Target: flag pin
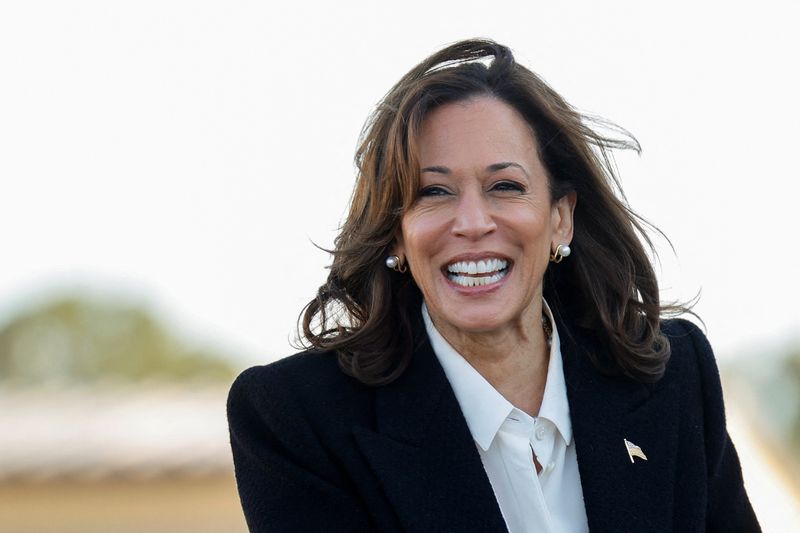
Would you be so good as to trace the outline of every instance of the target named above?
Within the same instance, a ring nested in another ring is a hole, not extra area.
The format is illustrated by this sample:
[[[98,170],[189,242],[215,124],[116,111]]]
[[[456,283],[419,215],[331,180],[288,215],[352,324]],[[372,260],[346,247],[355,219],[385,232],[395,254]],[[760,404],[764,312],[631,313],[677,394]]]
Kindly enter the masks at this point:
[[[624,442],[631,462],[632,464],[634,461],[634,457],[637,457],[643,460],[647,460],[646,456],[640,447],[624,438]]]

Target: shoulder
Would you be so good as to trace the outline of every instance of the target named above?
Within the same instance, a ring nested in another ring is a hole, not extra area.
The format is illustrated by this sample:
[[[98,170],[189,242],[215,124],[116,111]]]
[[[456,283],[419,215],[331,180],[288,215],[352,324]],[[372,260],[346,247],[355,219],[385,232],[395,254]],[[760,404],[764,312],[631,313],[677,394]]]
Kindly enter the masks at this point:
[[[663,329],[670,342],[672,352],[667,375],[671,375],[681,391],[681,408],[683,417],[690,421],[689,427],[703,436],[704,442],[709,461],[722,456],[722,449],[728,440],[727,435],[723,394],[719,370],[710,343],[698,326],[684,319],[666,320]]]
[[[662,330],[669,342],[671,353],[665,376],[680,377],[682,389],[686,392],[693,390],[700,394],[704,405],[721,408],[722,398],[722,391],[719,371],[713,350],[706,336],[697,325],[685,319],[677,318],[663,321]]]
[[[353,416],[358,405],[364,403],[363,398],[370,393],[370,389],[344,373],[339,367],[336,354],[332,352],[304,351],[287,357],[270,364],[251,367],[243,371],[234,381],[229,392],[227,405],[229,421],[243,418],[251,422],[258,420],[269,425],[297,424],[300,416],[306,424],[316,420],[335,420],[337,416]]]
[[[243,393],[267,395],[277,392],[295,390],[300,393],[304,390],[314,390],[319,384],[340,382],[344,376],[338,366],[336,355],[332,352],[304,351],[284,358],[269,364],[250,367],[242,372],[234,381],[231,388],[232,393]]]
[[[227,406],[231,449],[239,494],[250,531],[367,531],[365,509],[349,488],[352,480],[347,477],[347,466],[358,463],[358,454],[352,434],[353,425],[366,424],[369,402],[361,401],[368,390],[339,370],[336,354],[329,352],[302,352],[268,365],[256,366],[243,371],[231,385]]]
[[[721,394],[721,389],[719,385],[719,373],[713,350],[706,336],[697,325],[685,319],[678,318],[666,320],[662,323],[662,330],[669,342],[671,351],[669,367],[678,367],[684,372],[697,373],[700,377],[704,386],[712,388],[708,392]]]
[[[703,490],[694,496],[705,503],[705,519],[708,530],[721,531],[761,531],[744,489],[739,459],[727,431],[722,389],[719,372],[710,343],[701,330],[694,324],[684,319],[674,319],[663,322],[663,331],[669,340],[672,353],[665,377],[680,390],[681,441],[682,445],[680,476],[687,495],[691,494],[691,487],[701,486]],[[705,485],[697,485],[697,472],[705,473]]]
[[[695,349],[699,349],[704,352],[711,352],[711,347],[706,337],[697,325],[687,319],[681,318],[675,318],[662,321],[661,329],[670,341],[672,347],[677,343],[681,349],[688,345]]]

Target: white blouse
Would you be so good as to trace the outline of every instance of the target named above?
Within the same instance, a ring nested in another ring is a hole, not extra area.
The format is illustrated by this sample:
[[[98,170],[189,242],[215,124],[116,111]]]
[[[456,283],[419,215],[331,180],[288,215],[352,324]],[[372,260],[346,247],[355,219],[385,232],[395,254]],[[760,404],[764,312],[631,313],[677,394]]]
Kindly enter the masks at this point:
[[[452,387],[472,435],[510,533],[541,532],[589,532],[572,432],[558,334],[549,306],[543,301],[543,307],[553,327],[549,364],[543,400],[537,417],[532,417],[512,405],[461,356],[437,331],[424,304],[422,312],[431,345]],[[533,453],[543,469],[537,474]]]

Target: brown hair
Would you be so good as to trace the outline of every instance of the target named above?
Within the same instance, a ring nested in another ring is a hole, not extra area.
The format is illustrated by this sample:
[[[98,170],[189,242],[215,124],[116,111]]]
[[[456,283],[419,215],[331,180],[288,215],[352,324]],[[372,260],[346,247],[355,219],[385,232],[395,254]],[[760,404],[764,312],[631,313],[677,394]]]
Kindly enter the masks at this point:
[[[550,178],[551,201],[574,191],[577,195],[572,246],[574,253],[561,264],[550,264],[544,278],[544,295],[554,312],[596,335],[608,347],[613,369],[642,382],[655,381],[663,374],[671,349],[659,326],[662,314],[683,311],[682,305],[661,305],[655,273],[639,235],[653,253],[653,245],[645,231],[646,222],[627,206],[608,154],[611,149],[640,149],[636,139],[615,126],[616,137],[602,135],[589,126],[598,122],[580,114],[533,72],[517,64],[508,48],[488,40],[465,40],[454,44],[429,57],[405,75],[380,102],[365,125],[355,159],[359,171],[348,215],[335,241],[329,277],[302,313],[302,331],[308,347],[336,351],[342,370],[365,384],[382,385],[397,379],[407,367],[422,329],[419,318],[422,295],[410,275],[389,270],[384,262],[391,251],[403,216],[417,197],[419,174],[415,146],[425,114],[438,106],[483,95],[494,97],[516,109],[533,128],[539,145],[539,153]]]

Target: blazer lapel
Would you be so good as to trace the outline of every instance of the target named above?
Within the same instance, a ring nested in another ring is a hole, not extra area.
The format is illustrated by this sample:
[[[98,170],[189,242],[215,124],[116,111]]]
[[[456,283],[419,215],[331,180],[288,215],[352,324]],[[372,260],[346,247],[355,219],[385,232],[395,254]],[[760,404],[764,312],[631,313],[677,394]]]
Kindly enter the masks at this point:
[[[425,338],[415,352],[411,365],[400,379],[387,386],[376,389],[377,432],[366,428],[355,428],[354,433],[357,443],[397,513],[404,528],[409,531],[506,531],[506,526],[464,417],[443,371]]]
[[[578,329],[559,324],[566,385],[585,506],[590,531],[671,531],[678,431],[678,380],[664,379],[654,385],[644,385],[622,377],[608,377],[597,372],[587,355],[593,352],[601,361],[608,358],[600,343],[592,341],[589,335],[582,335]],[[636,445],[646,454],[647,461],[635,457],[632,463],[625,444],[625,439]]]

